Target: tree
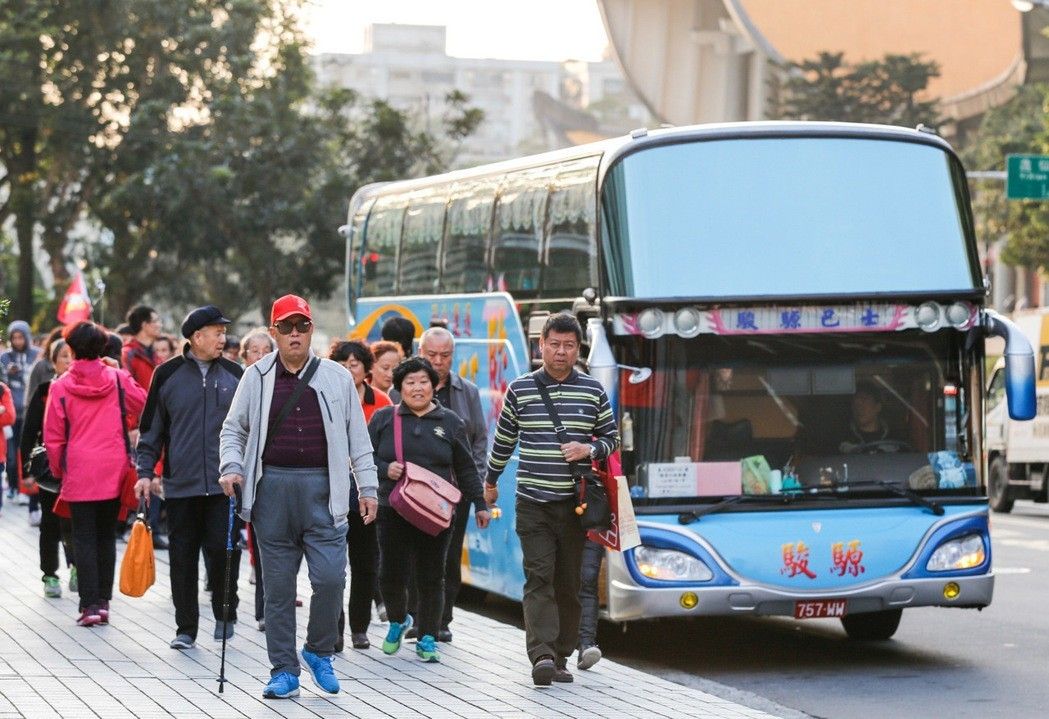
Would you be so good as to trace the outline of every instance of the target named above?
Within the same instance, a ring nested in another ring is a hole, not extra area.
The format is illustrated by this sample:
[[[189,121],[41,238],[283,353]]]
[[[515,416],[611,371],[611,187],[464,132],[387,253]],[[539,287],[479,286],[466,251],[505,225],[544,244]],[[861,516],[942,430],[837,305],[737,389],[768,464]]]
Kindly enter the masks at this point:
[[[1044,149],[1047,124],[1046,105],[1049,89],[1048,85],[1021,85],[1010,101],[987,112],[972,140],[960,153],[963,162],[969,170],[1005,170],[1007,155],[1038,153]],[[1045,242],[1036,232],[1037,211],[1041,203],[1034,201],[1015,201],[1006,199],[1001,181],[973,181],[972,185],[972,202],[977,235],[987,246],[1008,235],[1009,239],[1001,259],[1009,263],[1046,267],[1047,250],[1039,247]]]
[[[823,51],[816,58],[788,64],[785,69],[787,76],[781,87],[781,98],[770,114],[775,119],[841,121],[887,124],[913,127],[920,123],[936,128],[940,120],[935,99],[923,98],[931,79],[939,76],[939,65],[934,61],[923,61],[920,54],[886,54],[883,59],[849,65],[844,62],[844,54]]]
[[[6,172],[0,179],[0,187],[7,186],[9,201],[0,210],[0,222],[13,215],[19,249],[19,277],[15,311],[18,316],[31,317],[33,289],[32,240],[39,229],[56,278],[64,278],[67,231],[87,211],[106,207],[105,195],[123,175],[150,161],[153,153],[164,150],[164,138],[171,127],[186,122],[208,97],[214,77],[238,76],[253,57],[251,44],[270,4],[264,0],[120,0],[108,2],[66,2],[62,0],[20,0],[0,3],[0,131],[0,160]],[[103,222],[114,235],[115,255],[131,261],[144,260],[128,240],[127,217],[104,217]],[[147,265],[143,282],[150,282]]]
[[[336,230],[344,222],[349,197],[356,188],[369,182],[402,178],[443,170],[461,140],[474,131],[484,116],[462,93],[450,93],[440,136],[421,129],[421,120],[380,100],[365,101],[350,89],[316,89],[303,38],[289,4],[276,3],[254,42],[255,60],[243,73],[212,85],[212,94],[205,107],[208,120],[166,134],[164,151],[151,153],[152,162],[120,177],[96,209],[108,225],[122,217],[134,250],[148,254],[153,279],[146,289],[131,264],[118,261],[126,254],[115,244],[104,260],[110,267],[111,300],[123,307],[146,292],[180,305],[212,301],[234,316],[258,307],[265,316],[274,297],[290,292],[321,298],[331,295],[341,275],[346,249]],[[169,273],[173,282],[156,282]]]

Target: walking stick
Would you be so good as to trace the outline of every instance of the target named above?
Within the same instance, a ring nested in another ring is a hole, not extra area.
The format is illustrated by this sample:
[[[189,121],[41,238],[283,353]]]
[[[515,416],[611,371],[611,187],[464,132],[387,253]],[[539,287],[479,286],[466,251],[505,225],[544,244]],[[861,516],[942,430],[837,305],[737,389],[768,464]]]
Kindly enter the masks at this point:
[[[226,652],[228,613],[229,615],[231,569],[233,545],[232,538],[235,515],[236,501],[235,496],[229,496],[229,503],[224,582],[223,614],[223,630],[221,654],[220,673],[218,680],[219,686],[219,693],[223,693],[224,684],[227,680],[224,673]]]

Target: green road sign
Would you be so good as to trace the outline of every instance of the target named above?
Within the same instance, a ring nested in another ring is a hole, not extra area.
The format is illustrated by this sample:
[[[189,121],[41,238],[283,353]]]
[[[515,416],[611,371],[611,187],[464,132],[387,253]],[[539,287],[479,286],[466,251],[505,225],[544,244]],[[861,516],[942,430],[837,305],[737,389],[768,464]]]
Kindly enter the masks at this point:
[[[1006,195],[1007,199],[1049,199],[1049,156],[1041,155],[1008,155],[1007,162]]]

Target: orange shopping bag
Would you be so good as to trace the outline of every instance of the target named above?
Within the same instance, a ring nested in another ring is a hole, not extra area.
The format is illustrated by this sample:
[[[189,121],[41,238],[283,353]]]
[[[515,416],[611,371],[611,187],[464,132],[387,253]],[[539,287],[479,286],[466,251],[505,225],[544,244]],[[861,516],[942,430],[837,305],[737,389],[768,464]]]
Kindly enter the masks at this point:
[[[144,520],[144,512],[140,511],[137,516],[132,528],[126,551],[122,560],[120,575],[120,592],[128,596],[135,597],[141,597],[155,581],[155,560],[151,532]]]

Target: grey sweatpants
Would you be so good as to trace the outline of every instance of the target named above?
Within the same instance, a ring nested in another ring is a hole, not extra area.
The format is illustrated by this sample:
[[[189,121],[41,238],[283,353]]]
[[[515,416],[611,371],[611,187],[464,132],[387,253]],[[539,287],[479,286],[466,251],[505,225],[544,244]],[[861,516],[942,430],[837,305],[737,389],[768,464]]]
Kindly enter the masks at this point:
[[[300,667],[296,649],[296,618],[295,613],[296,579],[304,555],[313,592],[310,604],[305,648],[320,656],[331,656],[334,652],[346,578],[347,551],[345,526],[336,528],[329,507],[329,481],[327,469],[302,469],[265,466],[257,488],[252,514],[252,524],[261,555],[265,590],[265,632],[272,677],[284,671],[299,676]]]

